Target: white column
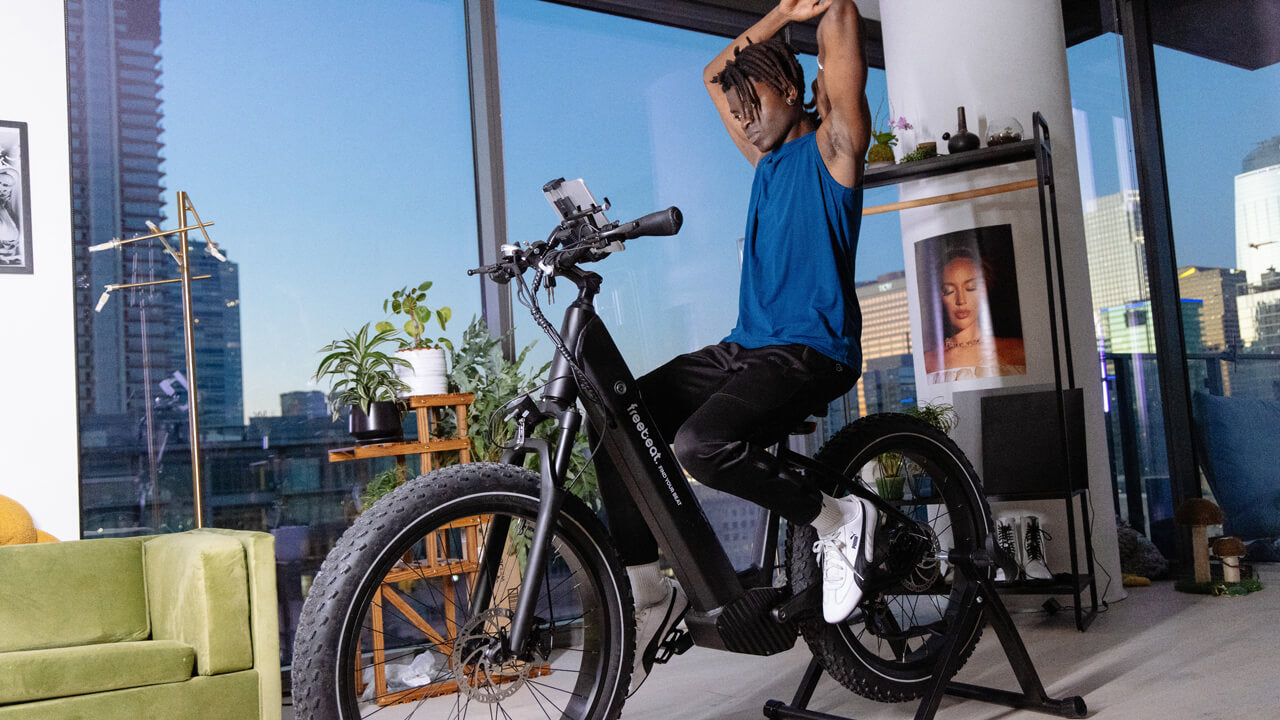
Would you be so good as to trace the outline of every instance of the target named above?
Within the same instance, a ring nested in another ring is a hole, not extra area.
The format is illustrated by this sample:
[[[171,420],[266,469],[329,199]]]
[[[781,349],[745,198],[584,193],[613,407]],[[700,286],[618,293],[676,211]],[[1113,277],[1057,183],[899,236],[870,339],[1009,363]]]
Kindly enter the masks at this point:
[[[1087,443],[1096,560],[1112,577],[1109,597],[1123,597],[1116,544],[1099,364],[1094,334],[1061,6],[1057,0],[985,0],[961,3],[940,3],[927,0],[896,0],[880,5],[888,89],[894,117],[903,116],[913,125],[898,152],[911,151],[919,141],[936,140],[940,154],[947,152],[943,132],[956,132],[957,106],[965,107],[969,130],[986,142],[988,125],[1008,115],[1022,123],[1024,139],[1033,137],[1032,113],[1044,114],[1051,136],[1076,382],[1084,389]],[[1037,190],[1030,189],[900,212],[916,359],[917,396],[920,400],[956,402],[962,423],[954,435],[981,473],[981,425],[978,397],[985,393],[1051,389],[1053,370]],[[922,334],[922,296],[927,310],[937,304],[934,288],[920,288],[915,247],[919,241],[950,232],[1008,223],[1012,228],[1015,270],[1026,359],[1026,373],[966,380],[930,382],[925,371],[923,350],[932,345]],[[996,185],[1035,177],[1033,161],[902,184],[899,199],[906,200]],[[1059,573],[1069,567],[1063,502],[1018,503],[1017,507],[1048,513],[1050,567]],[[1106,576],[1100,573],[1099,592],[1107,584]],[[997,505],[993,513],[1010,508]]]

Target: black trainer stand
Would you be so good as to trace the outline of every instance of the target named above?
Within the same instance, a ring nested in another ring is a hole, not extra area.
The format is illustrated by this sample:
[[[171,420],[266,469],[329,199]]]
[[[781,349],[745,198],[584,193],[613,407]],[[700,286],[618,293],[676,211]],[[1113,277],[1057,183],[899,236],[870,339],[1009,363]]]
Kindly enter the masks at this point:
[[[961,628],[974,619],[988,623],[995,630],[1021,688],[1021,693],[963,683],[946,681],[958,671],[962,647],[955,634],[949,635],[940,655],[942,665],[929,681],[914,720],[933,720],[944,695],[948,695],[1070,718],[1084,718],[1087,712],[1085,701],[1079,695],[1057,700],[1048,696],[1009,613],[996,591],[988,572],[980,572],[978,568],[989,568],[992,560],[986,552],[980,551],[970,556],[951,555],[946,559],[960,572],[975,580],[962,598]],[[770,699],[763,708],[764,716],[775,720],[854,720],[849,718],[806,709],[823,670],[815,657],[810,663],[790,704]]]

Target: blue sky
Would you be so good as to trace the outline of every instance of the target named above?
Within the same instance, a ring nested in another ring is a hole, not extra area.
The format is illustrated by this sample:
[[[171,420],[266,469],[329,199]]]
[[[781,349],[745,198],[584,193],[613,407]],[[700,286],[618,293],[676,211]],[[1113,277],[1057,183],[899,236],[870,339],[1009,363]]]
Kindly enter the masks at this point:
[[[240,269],[246,411],[278,414],[278,393],[306,388],[321,345],[364,322],[381,319],[381,302],[394,288],[434,280],[428,305],[449,304],[456,314],[448,333],[456,337],[479,306],[478,281],[463,272],[477,261],[462,3],[439,0],[384,0],[356,5],[332,0],[295,4],[227,0],[211,3],[162,1],[166,182],[171,190],[185,190]],[[736,240],[741,236],[751,169],[728,141],[701,86],[700,69],[725,40],[527,0],[497,2],[510,240],[543,239],[555,220],[539,189],[548,179],[584,177],[598,196],[613,200],[612,218],[627,219],[673,203],[683,208],[687,227],[677,238],[640,241],[600,268],[609,283],[599,302],[638,372],[688,347],[717,340],[732,326],[736,309]],[[1162,49],[1157,53],[1179,262],[1234,265],[1233,178],[1253,144],[1280,133],[1280,68],[1247,72]],[[1097,193],[1116,192],[1120,184],[1110,117],[1126,117],[1116,38],[1104,36],[1069,50],[1073,97],[1089,113]],[[865,221],[857,266],[862,280],[903,267],[896,216],[883,214]],[[884,95],[884,74],[873,70],[868,89],[873,110]],[[891,189],[868,194],[868,205],[897,199]],[[517,335],[521,346],[537,336],[526,321]]]

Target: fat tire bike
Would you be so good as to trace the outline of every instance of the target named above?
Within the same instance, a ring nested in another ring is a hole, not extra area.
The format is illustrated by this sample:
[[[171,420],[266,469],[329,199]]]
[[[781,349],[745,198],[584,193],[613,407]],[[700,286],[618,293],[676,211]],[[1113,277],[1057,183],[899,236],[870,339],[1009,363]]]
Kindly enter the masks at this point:
[[[940,667],[954,673],[974,649],[984,624],[973,583],[990,579],[995,563],[981,563],[979,572],[958,572],[948,557],[994,557],[993,527],[978,477],[962,452],[946,435],[914,417],[887,414],[864,417],[839,430],[811,460],[780,445],[774,452],[828,494],[864,497],[880,510],[873,562],[859,607],[846,622],[832,626],[820,617],[822,571],[812,550],[816,534],[811,526],[789,526],[770,514],[759,560],[746,570],[735,571],[665,439],[659,436],[630,371],[593,304],[603,278],[582,266],[602,259],[634,237],[675,235],[683,220],[674,206],[627,223],[610,222],[579,181],[555,180],[543,188],[562,220],[544,242],[506,246],[499,262],[470,271],[502,283],[516,281],[520,298],[557,349],[547,385],[504,406],[516,436],[500,463],[473,463],[442,468],[410,480],[359,516],[328,555],[309,590],[295,638],[292,699],[297,717],[329,720],[377,717],[608,720],[620,717],[636,652],[632,592],[608,530],[587,505],[570,493],[569,460],[585,414],[600,452],[608,454],[692,604],[681,629],[664,639],[659,662],[694,645],[765,656],[788,650],[802,636],[822,670],[853,691],[879,701],[901,702],[923,696]],[[559,278],[578,288],[558,333],[541,312],[536,293]],[[902,492],[889,501],[875,491],[876,479],[900,479]],[[551,441],[536,437],[534,428],[552,422]],[[538,472],[522,467],[528,457],[536,457]]]

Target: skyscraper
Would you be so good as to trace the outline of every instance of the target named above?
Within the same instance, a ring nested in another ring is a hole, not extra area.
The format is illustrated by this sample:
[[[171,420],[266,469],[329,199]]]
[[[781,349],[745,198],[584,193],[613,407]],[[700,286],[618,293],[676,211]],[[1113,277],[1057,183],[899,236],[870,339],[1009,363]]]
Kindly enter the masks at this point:
[[[158,45],[160,41],[159,0],[68,0],[67,15],[69,96],[79,407],[81,417],[142,412],[149,403],[144,387],[181,368],[181,316],[166,311],[179,296],[170,285],[121,292],[95,314],[95,302],[106,285],[171,278],[172,262],[157,242],[138,243],[123,251],[88,252],[91,246],[148,233],[147,221],[162,222],[161,118]]]
[[[1263,273],[1270,269],[1280,269],[1280,135],[1259,144],[1242,162],[1242,172],[1235,177],[1236,265],[1247,274],[1249,282],[1255,284],[1261,282]]]
[[[180,273],[174,256],[182,241],[176,236],[110,247],[110,241],[150,234],[148,222],[172,230],[164,215],[160,46],[160,0],[70,0],[66,2],[78,408],[80,420],[83,527],[90,532],[100,529],[180,527],[193,500],[185,447],[190,437],[186,407],[188,391],[181,291],[176,283],[113,291],[102,306],[98,298],[108,286],[175,279]],[[192,311],[197,323],[193,339],[204,430],[230,427],[234,438],[244,426],[237,267],[217,262],[204,252],[204,242],[190,243],[191,275],[212,275],[192,283]]]
[[[861,345],[863,361],[861,378],[853,390],[830,404],[824,430],[828,436],[859,417],[876,412],[901,411],[903,405],[916,399],[906,279],[904,270],[881,275],[874,281],[858,283],[856,291],[862,313]]]
[[[1097,317],[1104,309],[1123,307],[1149,297],[1144,248],[1144,242],[1137,191],[1125,191],[1097,199],[1095,208],[1084,213],[1085,234],[1094,312]]]
[[[94,306],[105,286],[177,278],[178,266],[158,239],[92,253],[89,247],[150,233],[148,221],[165,228],[161,110],[160,0],[69,0],[67,7],[68,63],[69,85],[79,411],[82,419],[92,415],[139,416],[154,408],[157,396],[164,393],[159,384],[185,373],[185,352],[180,291],[175,284],[119,291],[97,313]],[[216,425],[244,425],[237,267],[217,262],[203,252],[203,242],[191,243],[192,275],[211,274],[211,279],[192,282],[192,303],[198,326],[195,339],[203,418]],[[176,250],[179,240],[171,235],[167,245]]]
[[[1194,266],[1185,266],[1178,269],[1180,298],[1202,300],[1200,314],[1200,338],[1206,352],[1222,352],[1241,348],[1240,326],[1236,298],[1245,291],[1245,273],[1239,270]]]

